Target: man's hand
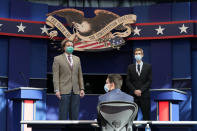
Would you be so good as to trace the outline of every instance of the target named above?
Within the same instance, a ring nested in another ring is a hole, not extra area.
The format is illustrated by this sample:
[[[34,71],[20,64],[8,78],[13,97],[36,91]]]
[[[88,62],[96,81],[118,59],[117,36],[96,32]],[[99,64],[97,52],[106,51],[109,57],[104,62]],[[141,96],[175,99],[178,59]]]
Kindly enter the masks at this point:
[[[57,90],[56,95],[59,100],[61,100],[61,95],[59,91],[58,92]]]
[[[135,90],[134,93],[136,96],[141,96],[141,90]]]
[[[80,97],[83,98],[85,94],[84,90],[80,90]]]

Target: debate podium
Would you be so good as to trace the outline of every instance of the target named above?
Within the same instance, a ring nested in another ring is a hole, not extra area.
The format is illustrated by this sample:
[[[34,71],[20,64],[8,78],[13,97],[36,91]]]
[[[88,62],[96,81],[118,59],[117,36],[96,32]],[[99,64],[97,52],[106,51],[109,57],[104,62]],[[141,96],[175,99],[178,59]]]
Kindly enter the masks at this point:
[[[38,100],[42,100],[43,98],[43,94],[45,90],[44,88],[40,88],[24,87],[18,87],[20,88],[16,88],[5,91],[6,95],[7,100],[8,98],[9,116],[8,114],[9,127],[7,127],[9,131],[31,131],[31,128],[27,128],[27,126],[26,124],[22,125],[20,123],[21,120],[35,120],[36,112],[36,101]]]
[[[186,92],[175,89],[151,89],[151,95],[156,103],[157,103],[157,120],[162,121],[179,121],[179,102],[186,100]]]

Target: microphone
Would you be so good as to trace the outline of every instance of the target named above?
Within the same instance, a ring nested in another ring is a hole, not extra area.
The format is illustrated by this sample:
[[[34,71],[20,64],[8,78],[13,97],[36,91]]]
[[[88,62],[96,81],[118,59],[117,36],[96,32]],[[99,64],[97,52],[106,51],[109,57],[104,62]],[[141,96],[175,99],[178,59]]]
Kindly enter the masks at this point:
[[[19,73],[24,81],[25,81],[26,87],[28,87],[28,83],[26,78],[25,77],[25,76],[23,72],[19,72]]]

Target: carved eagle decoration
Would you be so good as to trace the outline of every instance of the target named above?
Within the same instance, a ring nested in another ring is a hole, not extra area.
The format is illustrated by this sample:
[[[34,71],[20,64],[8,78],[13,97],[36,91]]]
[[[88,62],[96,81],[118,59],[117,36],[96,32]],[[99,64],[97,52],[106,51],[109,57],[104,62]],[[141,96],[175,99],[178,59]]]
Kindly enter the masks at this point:
[[[80,35],[84,36],[88,36],[95,33],[99,31],[108,24],[119,17],[121,17],[120,16],[112,12],[104,10],[98,9],[94,11],[94,12],[96,16],[92,18],[85,18],[84,16],[84,12],[76,9],[66,8],[67,9],[62,9],[48,14],[48,16],[54,16],[54,15],[65,18],[67,23],[70,27],[74,27],[79,33]],[[116,27],[115,30],[126,30],[126,28],[122,25],[120,25]]]

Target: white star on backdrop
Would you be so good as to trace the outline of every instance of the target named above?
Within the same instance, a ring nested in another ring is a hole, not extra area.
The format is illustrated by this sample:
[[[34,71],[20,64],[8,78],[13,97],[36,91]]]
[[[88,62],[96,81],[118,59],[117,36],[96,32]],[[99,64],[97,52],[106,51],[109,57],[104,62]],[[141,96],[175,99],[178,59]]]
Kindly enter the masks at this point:
[[[2,25],[4,24],[0,24],[0,28]],[[1,27],[0,29],[1,31]]]
[[[42,30],[41,34],[45,33],[48,34],[49,27],[48,29],[45,24],[44,27],[39,28]]]
[[[21,31],[24,32],[24,30],[26,27],[27,26],[23,26],[21,22],[20,26],[17,26],[18,30],[19,33]]]
[[[162,32],[166,29],[165,28],[161,28],[161,26],[158,27],[160,28],[154,29],[157,31],[157,35],[162,34],[164,33]]]
[[[138,29],[137,25],[136,28],[134,30],[134,34],[132,35],[136,35],[140,36],[140,33],[141,29]]]
[[[183,33],[183,32],[187,33],[187,29],[190,27],[186,27],[183,23],[182,27],[180,27],[178,28],[182,31],[179,33]]]

